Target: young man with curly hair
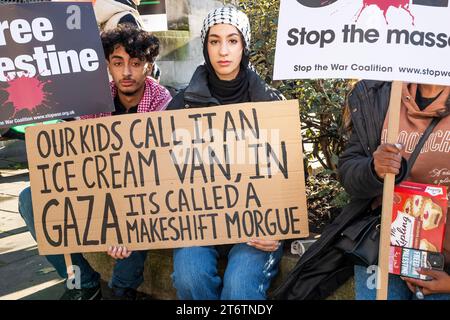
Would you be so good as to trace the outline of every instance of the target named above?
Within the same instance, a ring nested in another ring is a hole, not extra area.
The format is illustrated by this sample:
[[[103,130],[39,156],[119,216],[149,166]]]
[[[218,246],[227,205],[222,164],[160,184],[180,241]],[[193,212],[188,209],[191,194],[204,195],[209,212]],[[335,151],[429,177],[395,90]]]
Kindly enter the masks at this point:
[[[102,34],[102,41],[109,70],[112,76],[113,80],[110,84],[115,106],[115,112],[81,117],[83,119],[133,113],[139,113],[164,110],[171,100],[170,92],[150,77],[155,59],[159,52],[159,42],[156,37],[131,25],[121,25],[115,29]],[[136,290],[143,281],[143,270],[147,251],[135,251],[131,253],[110,247],[109,254],[119,259],[115,265],[109,285],[113,293],[113,298],[132,300],[136,299]],[[99,283],[100,275],[91,267],[82,254],[71,254],[73,265],[79,267],[81,288],[67,290],[60,299],[67,300],[87,300],[100,299],[102,296]],[[19,211],[33,237],[36,238],[34,223],[30,188],[25,188],[19,196]],[[62,278],[67,278],[66,266],[63,255],[45,256]]]

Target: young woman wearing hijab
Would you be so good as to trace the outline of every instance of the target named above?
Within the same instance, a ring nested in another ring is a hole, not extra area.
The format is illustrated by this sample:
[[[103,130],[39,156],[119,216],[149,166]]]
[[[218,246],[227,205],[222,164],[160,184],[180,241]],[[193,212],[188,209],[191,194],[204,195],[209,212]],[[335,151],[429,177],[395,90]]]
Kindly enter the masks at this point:
[[[201,35],[205,64],[197,68],[187,88],[177,94],[167,108],[167,110],[215,106],[250,102],[275,101],[283,99],[281,94],[266,84],[249,65],[250,27],[248,17],[242,12],[233,7],[223,7],[210,12],[204,21]],[[282,255],[282,247],[279,241],[255,239],[247,243],[222,246],[192,247],[174,249],[174,272],[172,277],[179,299],[194,300],[218,299],[227,300],[234,299],[238,300],[245,299],[260,300],[266,298],[266,292],[278,269],[278,265]],[[222,280],[218,273],[217,264],[218,258],[223,255],[227,256],[228,263]]]

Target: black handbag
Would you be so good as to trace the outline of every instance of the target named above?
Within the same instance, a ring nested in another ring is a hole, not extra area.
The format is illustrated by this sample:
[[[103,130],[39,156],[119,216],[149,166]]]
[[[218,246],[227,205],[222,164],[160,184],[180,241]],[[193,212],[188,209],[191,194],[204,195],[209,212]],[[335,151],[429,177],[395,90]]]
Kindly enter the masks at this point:
[[[367,267],[378,263],[379,245],[381,218],[381,213],[382,209],[381,206],[373,210],[369,209],[360,215],[349,225],[341,232],[341,236],[335,244],[334,247],[341,250],[346,254],[347,258],[355,264]],[[406,176],[409,176],[411,170],[425,142],[433,130],[442,118],[434,118],[422,136],[408,161],[408,170]]]
[[[344,251],[348,259],[350,259],[355,265],[369,266],[377,263],[378,257],[379,243],[381,220],[381,206],[372,211],[366,212],[363,217],[355,220],[352,224],[348,226],[342,231],[340,240],[335,245],[336,248]]]

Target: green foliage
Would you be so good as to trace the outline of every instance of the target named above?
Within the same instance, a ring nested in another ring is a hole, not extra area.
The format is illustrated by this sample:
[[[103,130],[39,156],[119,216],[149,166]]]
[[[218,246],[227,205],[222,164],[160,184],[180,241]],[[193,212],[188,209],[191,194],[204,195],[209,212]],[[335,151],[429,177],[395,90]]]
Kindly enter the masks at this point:
[[[309,176],[306,182],[307,203],[308,207],[308,214],[311,232],[316,233],[320,233],[324,226],[340,212],[340,208],[347,203],[347,194],[343,192],[338,181],[332,177],[328,171],[324,170],[322,172]]]
[[[339,79],[326,80],[322,79],[308,80],[272,81],[276,41],[279,7],[279,0],[240,0],[238,1],[223,1],[227,3],[237,3],[250,19],[252,30],[252,45],[251,62],[265,81],[281,91],[287,99],[298,99],[300,107],[299,111],[302,124],[302,133],[305,156],[305,166],[309,174],[315,176],[307,179],[308,204],[309,210],[327,211],[332,207],[341,207],[347,203],[348,198],[337,180],[336,173],[338,158],[346,143],[346,133],[343,128],[343,113],[345,102],[345,98],[352,85],[352,81]],[[316,202],[316,199],[328,199]]]

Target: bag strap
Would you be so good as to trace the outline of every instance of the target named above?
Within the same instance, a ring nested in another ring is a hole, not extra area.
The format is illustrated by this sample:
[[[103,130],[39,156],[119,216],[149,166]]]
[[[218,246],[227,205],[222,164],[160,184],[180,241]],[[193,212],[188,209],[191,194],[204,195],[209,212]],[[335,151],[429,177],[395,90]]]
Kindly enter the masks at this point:
[[[408,171],[407,176],[409,176],[411,170],[421,151],[423,146],[430,135],[442,118],[440,117],[435,117],[425,131],[419,141],[410,157],[408,161]]]

